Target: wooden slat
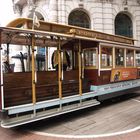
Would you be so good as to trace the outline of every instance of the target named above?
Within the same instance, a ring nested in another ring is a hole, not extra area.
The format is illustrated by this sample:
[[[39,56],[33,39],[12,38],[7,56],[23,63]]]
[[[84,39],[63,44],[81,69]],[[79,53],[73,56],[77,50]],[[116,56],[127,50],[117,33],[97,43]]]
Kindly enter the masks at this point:
[[[25,73],[5,73],[4,75],[4,79],[5,103],[5,107],[6,107],[23,104],[30,103],[32,102],[32,95],[31,76],[31,72],[27,72]],[[57,82],[58,76],[58,72],[54,71],[45,71],[47,72],[42,71],[37,73],[38,78],[37,76],[38,81],[36,85],[36,93],[37,101],[42,101],[51,99],[58,98],[58,80]],[[76,94],[78,94],[79,88],[79,84],[78,77],[74,77],[76,76],[78,71],[74,70],[75,71],[68,71],[64,72],[64,78],[66,74],[67,76],[67,78],[63,81],[62,82],[62,92],[64,97]],[[89,86],[88,81],[84,80],[83,83],[83,89],[81,89],[85,92],[89,91],[90,87]]]

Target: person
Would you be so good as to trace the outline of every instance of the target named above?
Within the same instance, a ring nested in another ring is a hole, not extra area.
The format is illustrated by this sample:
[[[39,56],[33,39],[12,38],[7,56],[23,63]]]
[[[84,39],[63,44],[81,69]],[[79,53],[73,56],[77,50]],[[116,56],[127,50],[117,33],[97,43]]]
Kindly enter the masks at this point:
[[[2,56],[2,68],[4,73],[10,73],[14,71],[11,69],[11,65],[10,65],[7,57],[7,53],[5,49]]]
[[[10,64],[9,65],[8,61],[4,61],[6,62],[3,62],[4,73],[9,73],[13,72],[13,71]]]
[[[118,70],[114,76],[114,82],[121,80],[120,79],[120,72]]]
[[[63,70],[66,71],[68,66],[69,68],[70,66],[70,57],[68,53],[66,52],[68,51],[63,50],[63,60],[60,61],[63,61]],[[53,52],[52,59],[52,67],[57,70],[55,71],[58,71],[58,50],[56,50]]]

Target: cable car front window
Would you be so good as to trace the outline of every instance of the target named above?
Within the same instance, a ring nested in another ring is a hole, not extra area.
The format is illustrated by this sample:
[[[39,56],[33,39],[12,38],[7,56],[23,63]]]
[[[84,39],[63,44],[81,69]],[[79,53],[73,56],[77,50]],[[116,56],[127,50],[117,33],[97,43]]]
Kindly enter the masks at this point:
[[[116,66],[121,67],[119,66],[124,66],[124,49],[120,48],[116,48],[115,51],[115,60]]]
[[[102,47],[101,50],[101,67],[112,67],[112,48],[106,47]]]
[[[96,49],[87,49],[85,50],[84,51],[85,65],[85,67],[92,67],[90,66],[95,67],[96,67],[97,62],[97,58],[96,55],[97,57]]]
[[[140,51],[136,51],[136,58],[135,56],[136,62],[136,66],[139,67],[140,67]]]
[[[134,66],[134,50],[130,50],[128,48],[126,51],[126,66],[130,67]]]

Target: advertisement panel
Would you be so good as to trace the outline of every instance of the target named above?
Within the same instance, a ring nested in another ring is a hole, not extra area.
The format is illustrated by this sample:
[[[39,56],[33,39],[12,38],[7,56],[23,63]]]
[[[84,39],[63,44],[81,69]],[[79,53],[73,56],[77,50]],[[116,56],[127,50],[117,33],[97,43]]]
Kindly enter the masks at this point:
[[[136,79],[137,77],[137,68],[115,68],[117,69],[112,69],[111,74],[111,82],[123,81],[127,80]]]

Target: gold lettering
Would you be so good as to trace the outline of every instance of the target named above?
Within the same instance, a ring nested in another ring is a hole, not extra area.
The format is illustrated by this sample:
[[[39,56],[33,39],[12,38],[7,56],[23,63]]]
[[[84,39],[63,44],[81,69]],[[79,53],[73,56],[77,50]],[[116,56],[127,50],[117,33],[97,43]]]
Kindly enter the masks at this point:
[[[115,36],[108,34],[98,32],[94,31],[90,31],[89,29],[89,31],[80,29],[76,29],[72,28],[73,29],[70,29],[69,33],[76,35],[87,37],[92,38],[97,38],[98,39],[111,41],[123,43],[129,44],[133,44],[133,40],[128,38],[129,39],[117,36]]]

